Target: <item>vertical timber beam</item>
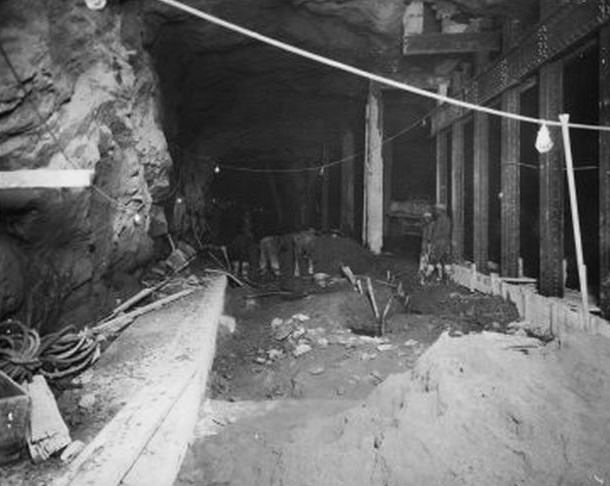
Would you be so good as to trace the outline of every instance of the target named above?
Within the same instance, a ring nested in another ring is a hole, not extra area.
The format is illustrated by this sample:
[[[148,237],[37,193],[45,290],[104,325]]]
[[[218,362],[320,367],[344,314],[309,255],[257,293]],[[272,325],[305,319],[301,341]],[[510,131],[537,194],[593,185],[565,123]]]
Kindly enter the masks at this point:
[[[366,121],[366,147],[364,173],[364,184],[363,239],[366,246],[375,254],[379,254],[382,248],[383,240],[383,148],[382,144],[383,132],[383,103],[381,87],[372,81],[369,85],[369,92],[367,100]]]
[[[520,240],[520,167],[519,163],[520,149],[520,128],[519,121],[503,117],[501,124],[501,251],[501,274],[506,277],[517,277],[519,272]],[[518,90],[513,88],[502,94],[502,109],[507,112],[520,113],[520,95]]]
[[[448,192],[447,191],[447,143],[447,132],[441,131],[436,134],[436,204],[447,206],[449,202],[447,199]]]
[[[474,226],[474,259],[476,264],[479,269],[486,269],[488,258],[488,240],[489,198],[488,194],[489,186],[489,115],[477,111],[474,115]]]
[[[463,259],[464,209],[464,122],[460,120],[453,124],[451,129],[452,143],[452,202],[451,200],[453,218],[452,235],[453,261],[458,262]]]
[[[343,162],[341,166],[341,231],[348,236],[353,236],[354,230],[354,168],[355,160],[352,158]],[[354,136],[352,130],[348,128],[343,131],[341,143],[342,159],[349,157],[353,157],[354,153]]]
[[[329,168],[323,168],[321,175],[322,179],[321,198],[321,226],[323,231],[328,231],[329,227],[329,200],[330,180]],[[327,144],[324,144],[323,148],[322,163],[325,164],[329,161]]]
[[[610,317],[610,133],[601,131],[599,135],[599,161],[600,219],[599,223],[600,228],[600,307],[605,318]],[[610,26],[606,25],[601,30],[599,36],[599,97],[599,124],[604,125],[610,124]]]
[[[390,218],[389,213],[392,196],[392,179],[393,169],[394,149],[392,141],[384,144],[383,149],[383,163],[384,167],[383,178],[383,187],[384,191],[383,196],[383,204],[384,224],[383,229],[384,237],[387,237],[390,227]]]
[[[564,200],[563,187],[564,183],[562,141],[559,129],[552,127],[550,132],[555,143],[553,148],[547,153],[539,155],[540,175],[540,275],[539,290],[542,295],[562,297],[564,289],[563,274],[564,240],[564,225],[563,212]],[[543,66],[540,71],[540,118],[557,120],[559,114],[563,111],[563,64],[559,60]]]

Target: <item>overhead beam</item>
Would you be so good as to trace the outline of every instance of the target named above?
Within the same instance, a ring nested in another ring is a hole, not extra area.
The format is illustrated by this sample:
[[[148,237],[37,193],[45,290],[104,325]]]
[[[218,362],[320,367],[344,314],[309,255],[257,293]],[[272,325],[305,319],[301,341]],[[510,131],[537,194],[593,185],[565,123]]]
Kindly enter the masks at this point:
[[[471,53],[485,51],[499,51],[501,48],[501,32],[497,31],[491,32],[440,33],[435,33],[412,35],[405,35],[403,38],[403,55],[407,56],[422,55]]]
[[[86,169],[34,169],[28,170],[0,171],[0,190],[13,189],[65,188],[72,188],[87,187],[91,185],[93,179],[94,171]]]
[[[485,104],[505,91],[521,82],[521,80],[539,70],[541,66],[556,58],[579,41],[594,32],[610,20],[610,6],[604,1],[564,3],[556,5],[554,11],[543,19],[518,45],[492,63],[489,68],[469,82],[456,96],[464,101],[477,104]],[[456,120],[466,115],[469,110],[445,103],[431,116],[433,134],[450,125]]]

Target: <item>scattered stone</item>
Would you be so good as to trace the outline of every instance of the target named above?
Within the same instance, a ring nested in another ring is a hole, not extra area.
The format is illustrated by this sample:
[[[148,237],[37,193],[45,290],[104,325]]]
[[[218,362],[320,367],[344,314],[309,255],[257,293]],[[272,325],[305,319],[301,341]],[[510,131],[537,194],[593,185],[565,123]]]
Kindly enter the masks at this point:
[[[94,393],[90,393],[82,396],[78,404],[79,407],[85,409],[89,409],[93,407],[96,401],[96,396]]]
[[[283,356],[284,354],[285,353],[281,350],[276,349],[272,349],[267,352],[269,359],[274,360],[279,358]]]
[[[391,344],[382,344],[380,345],[379,345],[375,348],[380,352],[384,352],[392,350],[396,347],[395,346]]]
[[[285,321],[287,322],[282,322],[282,324],[276,327],[274,333],[274,338],[279,341],[282,341],[288,338],[294,332],[294,327],[292,321]]]
[[[319,338],[317,341],[318,346],[325,348],[328,346],[329,342],[327,338]]]
[[[310,345],[303,343],[299,343],[293,351],[293,356],[298,357],[303,355],[311,351],[312,349]]]
[[[291,337],[297,340],[304,336],[306,332],[305,328],[301,327],[303,326],[299,326],[291,333]]]
[[[292,316],[292,319],[302,322],[304,322],[310,320],[310,317],[307,315],[300,313],[299,313]]]
[[[367,361],[375,359],[377,357],[377,353],[372,353],[364,352],[360,355],[360,359],[363,361]]]
[[[261,356],[257,356],[254,360],[256,363],[261,364],[266,364],[267,361],[266,358],[265,358]]]
[[[403,344],[408,347],[415,346],[420,343],[417,341],[413,339],[409,339]]]
[[[221,315],[219,319],[219,326],[223,327],[223,328],[231,334],[235,333],[236,327],[236,320],[234,317],[227,315]]]
[[[383,338],[377,337],[373,337],[364,335],[359,337],[360,341],[365,343],[378,344],[382,344],[387,341]]]
[[[449,297],[450,299],[461,298],[461,294],[457,292],[453,292],[449,294]]]
[[[311,368],[309,371],[310,374],[315,375],[319,375],[323,373],[324,373],[325,369],[324,366],[318,366]]]
[[[497,321],[493,321],[491,324],[491,328],[495,330],[497,330],[501,329],[501,325]]]
[[[271,322],[271,327],[275,329],[276,328],[280,326],[284,323],[283,319],[275,317]]]
[[[516,336],[523,337],[527,337],[527,331],[526,333],[525,329],[519,329],[513,334]]]

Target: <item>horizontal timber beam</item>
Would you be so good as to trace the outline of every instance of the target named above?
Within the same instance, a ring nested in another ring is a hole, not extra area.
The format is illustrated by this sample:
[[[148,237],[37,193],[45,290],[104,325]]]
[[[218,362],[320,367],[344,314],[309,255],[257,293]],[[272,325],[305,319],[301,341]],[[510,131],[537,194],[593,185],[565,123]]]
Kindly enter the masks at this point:
[[[59,169],[34,169],[27,170],[0,171],[0,190],[9,189],[27,189],[50,188],[71,188],[86,187],[90,186],[92,181],[94,172],[93,170]]]
[[[457,53],[470,53],[482,51],[499,51],[501,47],[501,32],[468,32],[466,33],[435,33],[427,34],[405,35],[403,39],[403,53],[405,56],[418,55],[427,55]]]
[[[610,6],[606,0],[570,4],[563,4],[531,30],[529,34],[525,35],[518,45],[494,62],[489,68],[466,84],[462,90],[456,97],[471,103],[482,105],[497,97],[509,88],[514,86],[527,76],[538,71],[540,67],[559,56],[576,43],[597,30],[610,20]],[[447,103],[438,108],[432,116],[432,134],[450,125],[458,119],[467,114],[468,110]]]

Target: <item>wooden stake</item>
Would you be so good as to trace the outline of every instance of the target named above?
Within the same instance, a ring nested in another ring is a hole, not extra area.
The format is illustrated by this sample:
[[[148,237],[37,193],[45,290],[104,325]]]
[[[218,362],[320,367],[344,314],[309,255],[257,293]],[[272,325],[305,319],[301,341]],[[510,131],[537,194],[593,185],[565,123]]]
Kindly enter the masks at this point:
[[[559,118],[562,125],[562,132],[564,147],[569,195],[575,246],[582,302],[586,326],[589,314],[587,281],[584,260],[582,244],[582,239],[579,215],[575,180],[570,136],[568,122],[569,124],[569,114],[560,114]]]

